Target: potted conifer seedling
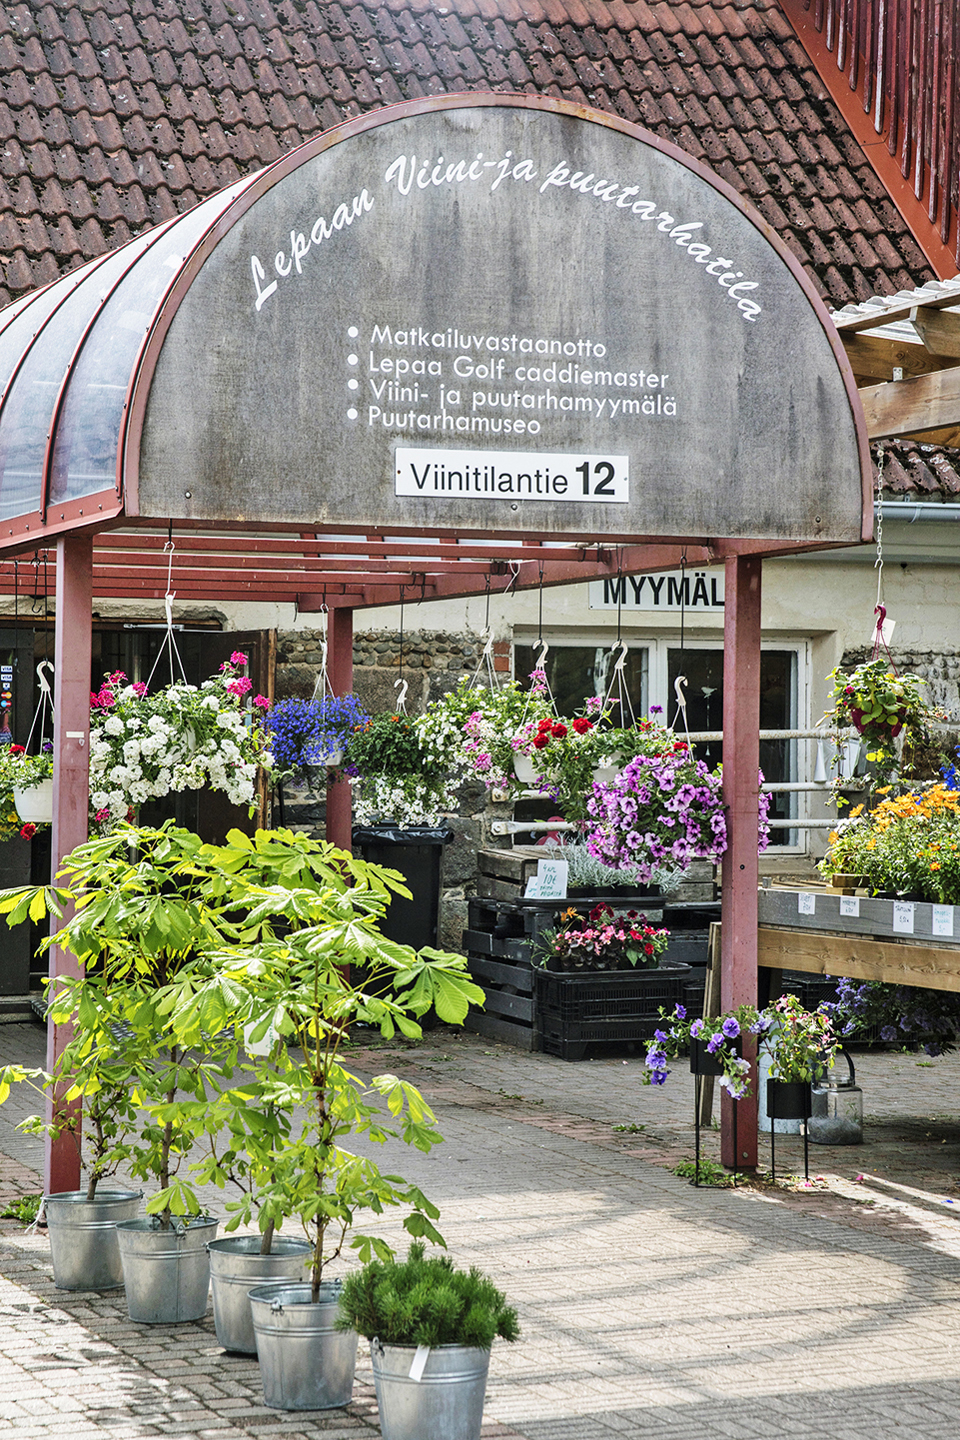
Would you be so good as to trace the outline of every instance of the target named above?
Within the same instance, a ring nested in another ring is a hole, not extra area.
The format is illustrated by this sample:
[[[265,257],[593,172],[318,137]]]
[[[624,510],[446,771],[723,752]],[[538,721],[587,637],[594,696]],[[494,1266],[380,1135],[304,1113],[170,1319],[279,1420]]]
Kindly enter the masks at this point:
[[[341,1296],[339,1325],[350,1328],[369,1339],[383,1440],[480,1440],[484,1397],[492,1343],[497,1336],[512,1342],[520,1335],[517,1315],[494,1284],[477,1269],[456,1270],[448,1256],[426,1258],[422,1242],[413,1243],[405,1263],[373,1261],[347,1277]]]

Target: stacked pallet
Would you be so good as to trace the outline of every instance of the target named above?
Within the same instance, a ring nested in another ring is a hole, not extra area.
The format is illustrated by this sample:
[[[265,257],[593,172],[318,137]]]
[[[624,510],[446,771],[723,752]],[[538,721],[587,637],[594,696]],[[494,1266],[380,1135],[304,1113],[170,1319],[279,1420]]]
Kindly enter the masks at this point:
[[[525,1049],[542,1049],[569,1059],[582,1059],[588,1045],[633,1042],[650,1037],[658,1022],[658,1009],[681,1001],[696,1006],[702,999],[702,975],[681,964],[669,970],[637,970],[561,975],[543,971],[535,962],[544,931],[553,927],[560,911],[573,906],[585,914],[601,901],[621,911],[640,905],[653,923],[660,923],[661,911],[618,893],[578,896],[553,901],[525,900],[522,894],[544,851],[533,846],[478,852],[479,895],[469,901],[468,926],[463,936],[471,977],[486,990],[486,1008],[471,1011],[465,1023],[470,1030]],[[574,995],[583,990],[583,1005]]]

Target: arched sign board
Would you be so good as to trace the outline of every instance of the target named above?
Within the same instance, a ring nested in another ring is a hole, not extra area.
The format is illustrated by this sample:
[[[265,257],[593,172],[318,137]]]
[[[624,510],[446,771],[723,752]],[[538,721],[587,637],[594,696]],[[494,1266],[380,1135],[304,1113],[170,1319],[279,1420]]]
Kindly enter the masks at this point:
[[[866,449],[853,382],[824,310],[796,262],[760,218],[704,167],[637,127],[555,101],[490,95],[418,102],[356,120],[284,157],[230,209],[177,282],[139,377],[127,447],[127,512],[203,520],[311,523],[345,528],[529,532],[567,537],[698,536],[852,543],[862,538]]]

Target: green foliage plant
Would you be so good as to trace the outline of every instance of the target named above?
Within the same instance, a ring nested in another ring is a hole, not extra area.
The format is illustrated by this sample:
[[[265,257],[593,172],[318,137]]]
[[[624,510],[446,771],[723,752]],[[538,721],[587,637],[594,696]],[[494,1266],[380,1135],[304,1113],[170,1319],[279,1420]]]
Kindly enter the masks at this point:
[[[132,1116],[121,1112],[107,1159],[125,1162],[131,1174],[160,1184],[145,1208],[164,1224],[199,1213],[199,1185],[237,1185],[227,1231],[256,1220],[267,1252],[275,1227],[295,1216],[312,1242],[314,1295],[326,1264],[340,1254],[357,1211],[409,1204],[408,1232],[443,1243],[433,1224],[439,1213],[416,1187],[345,1148],[348,1137],[404,1141],[426,1151],[440,1140],[432,1113],[415,1087],[386,1074],[365,1084],[343,1067],[338,1054],[354,1019],[378,1026],[384,1038],[421,1036],[417,1017],[434,1007],[441,1019],[459,1023],[484,994],[468,979],[464,957],[427,949],[419,953],[381,937],[377,927],[392,894],[408,894],[399,873],[358,861],[349,852],[287,831],[229,832],[225,846],[210,846],[169,822],[158,830],[130,826],[79,847],[63,863],[63,887],[23,887],[0,896],[9,923],[74,910],[53,941],[74,952],[84,969],[79,979],[59,979],[50,1012],[76,1029],[56,1077],[70,1100],[95,1093],[121,1033]],[[357,1235],[350,1242],[364,1260],[393,1253],[381,1238]]]
[[[433,1007],[442,1021],[462,1023],[470,1003],[482,1004],[483,992],[468,979],[464,957],[426,947],[418,952],[383,937],[377,928],[391,893],[409,894],[397,872],[366,864],[346,852],[287,832],[259,834],[253,841],[235,831],[214,858],[224,875],[220,906],[237,916],[232,943],[213,956],[214,974],[174,1012],[174,1025],[185,1044],[196,1043],[201,1033],[233,1022],[248,1044],[231,1085],[208,1114],[211,1153],[195,1167],[199,1182],[240,1183],[241,1197],[228,1203],[228,1231],[255,1219],[265,1237],[291,1216],[299,1221],[313,1249],[312,1281],[316,1298],[324,1270],[348,1242],[364,1260],[393,1255],[383,1238],[352,1232],[358,1210],[380,1214],[388,1206],[410,1206],[403,1223],[410,1234],[443,1243],[433,1224],[439,1212],[415,1185],[380,1170],[373,1160],[346,1147],[357,1136],[378,1144],[397,1139],[427,1153],[441,1139],[431,1110],[415,1087],[387,1073],[364,1084],[341,1060],[349,1025],[357,1020],[378,1028],[385,1039],[422,1037],[417,1018]]]
[[[21,1196],[5,1204],[0,1211],[0,1219],[15,1219],[26,1225],[32,1225],[37,1219],[43,1197],[41,1193],[36,1193]]]
[[[231,1036],[205,1035],[203,1047],[188,1051],[171,1025],[171,1010],[204,976],[209,951],[225,941],[204,893],[200,838],[169,823],[158,831],[126,825],[108,835],[87,841],[64,859],[57,886],[17,888],[0,893],[0,910],[11,927],[28,918],[37,923],[50,915],[66,922],[43,946],[56,944],[77,957],[80,976],[58,976],[47,1001],[50,1021],[74,1031],[53,1072],[19,1072],[11,1066],[0,1076],[0,1099],[6,1098],[11,1083],[23,1080],[54,1098],[52,1123],[33,1117],[24,1125],[35,1133],[78,1133],[80,1103],[87,1107],[81,1152],[88,1174],[87,1198],[94,1198],[98,1181],[120,1169],[160,1188],[146,1203],[147,1214],[158,1214],[162,1228],[201,1211],[195,1188],[187,1176],[185,1160],[205,1128],[204,1115],[230,1074],[237,1047]]]
[[[474,1267],[468,1271],[455,1269],[449,1256],[426,1257],[423,1242],[413,1242],[405,1262],[374,1260],[345,1278],[336,1326],[391,1345],[431,1347],[453,1345],[489,1349],[497,1336],[513,1343],[520,1334],[517,1314],[491,1280]]]
[[[878,657],[863,662],[847,673],[838,667],[827,678],[834,683],[830,696],[834,706],[830,714],[837,731],[854,728],[867,745],[867,760],[872,764],[875,783],[885,784],[893,777],[901,764],[907,766],[914,751],[931,741],[930,724],[944,713],[925,701],[921,693],[922,679],[917,676],[896,674],[888,660]],[[896,742],[902,731],[902,757],[898,756]]]

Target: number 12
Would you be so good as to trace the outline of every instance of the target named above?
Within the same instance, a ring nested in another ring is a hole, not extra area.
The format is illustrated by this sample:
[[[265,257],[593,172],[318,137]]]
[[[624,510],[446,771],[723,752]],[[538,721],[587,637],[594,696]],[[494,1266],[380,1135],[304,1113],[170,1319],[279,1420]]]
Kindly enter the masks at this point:
[[[611,487],[615,478],[615,470],[613,464],[607,461],[599,461],[594,466],[594,484],[591,492],[590,462],[586,461],[575,469],[582,477],[582,487],[583,495],[588,496],[592,493],[596,495],[603,495],[613,497],[615,493]]]

